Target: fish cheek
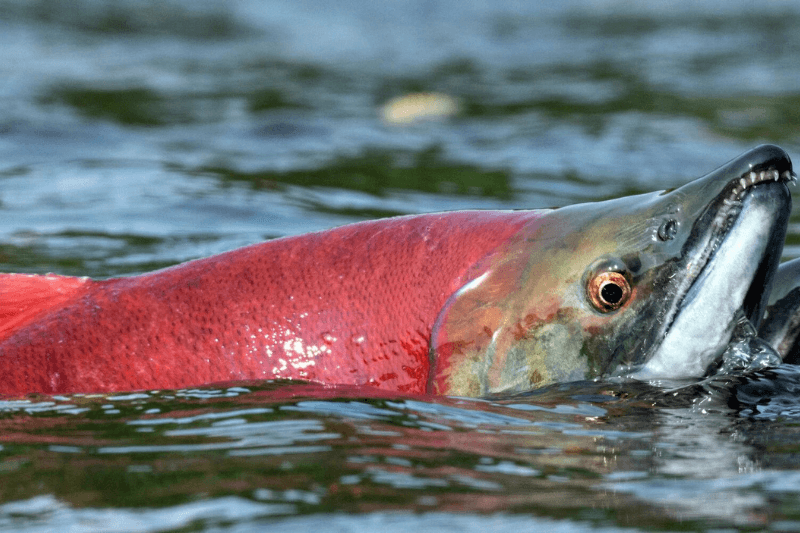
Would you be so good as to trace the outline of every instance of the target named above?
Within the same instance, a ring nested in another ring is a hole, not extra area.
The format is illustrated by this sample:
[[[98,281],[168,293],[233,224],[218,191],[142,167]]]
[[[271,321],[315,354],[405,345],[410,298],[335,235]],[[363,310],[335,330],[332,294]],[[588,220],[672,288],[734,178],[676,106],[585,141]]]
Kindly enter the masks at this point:
[[[440,369],[435,392],[457,395],[480,396],[492,393],[524,392],[554,383],[586,379],[590,365],[582,350],[584,340],[582,327],[572,308],[562,308],[544,317],[528,314],[515,320],[499,317],[501,323],[493,330],[487,327],[483,333],[470,337],[468,342],[463,341],[438,346],[438,357],[450,363],[446,368]]]
[[[659,333],[664,311],[662,291],[653,289],[653,280],[645,277],[635,280],[631,298],[622,308],[605,314],[600,312],[587,310],[581,319],[583,334],[581,353],[588,364],[587,377],[591,378],[615,373],[619,365],[628,366],[640,363],[651,350]]]
[[[580,324],[575,320],[571,309],[565,308],[558,311],[555,316],[545,320],[540,320],[528,327],[524,335],[508,333],[513,336],[502,361],[498,359],[495,366],[489,374],[489,392],[522,392],[554,383],[585,379],[589,370],[588,360],[582,355],[583,337]]]

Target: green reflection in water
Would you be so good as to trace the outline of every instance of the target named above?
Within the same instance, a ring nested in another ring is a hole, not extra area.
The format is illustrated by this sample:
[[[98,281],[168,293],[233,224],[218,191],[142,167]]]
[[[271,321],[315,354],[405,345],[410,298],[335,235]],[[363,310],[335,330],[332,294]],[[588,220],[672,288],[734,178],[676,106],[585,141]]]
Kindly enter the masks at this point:
[[[256,189],[271,189],[287,184],[309,187],[333,187],[381,196],[394,189],[403,189],[431,193],[440,193],[508,199],[513,195],[510,172],[505,170],[491,170],[468,164],[449,162],[444,159],[441,147],[435,146],[416,153],[405,153],[381,149],[368,149],[358,156],[339,156],[322,168],[284,171],[265,170],[249,171],[238,170],[226,164],[210,164],[192,169],[192,173],[217,176],[225,181],[246,182]]]
[[[52,90],[46,97],[42,98],[42,103],[47,104],[58,103],[68,105],[85,117],[109,120],[131,126],[162,126],[179,123],[188,123],[197,120],[191,105],[181,98],[169,98],[151,89],[142,87],[110,88],[90,88],[63,86]]]
[[[16,1],[10,0],[0,4],[0,19],[30,21],[40,24],[59,27],[91,35],[119,35],[139,37],[166,36],[195,40],[209,40],[213,41],[237,38],[253,34],[255,30],[237,20],[231,12],[221,7],[211,7],[209,11],[192,9],[170,2],[139,1],[117,2],[95,2],[83,0],[64,2],[57,0]]]

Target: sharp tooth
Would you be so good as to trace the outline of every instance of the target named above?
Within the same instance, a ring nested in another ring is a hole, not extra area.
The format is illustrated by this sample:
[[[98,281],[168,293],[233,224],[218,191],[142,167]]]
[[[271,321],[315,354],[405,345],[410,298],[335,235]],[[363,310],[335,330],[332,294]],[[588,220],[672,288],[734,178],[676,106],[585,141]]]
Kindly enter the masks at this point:
[[[757,182],[758,177],[756,173],[751,171],[748,175],[748,179],[749,179],[751,185]]]
[[[775,170],[772,170],[771,172],[772,178],[773,176],[774,181],[778,181],[780,176],[780,175],[779,171]]]
[[[769,175],[767,171],[761,171],[759,174],[759,181],[766,181]]]
[[[747,187],[747,183],[745,179],[746,178],[741,178],[739,183],[742,189],[746,189]]]

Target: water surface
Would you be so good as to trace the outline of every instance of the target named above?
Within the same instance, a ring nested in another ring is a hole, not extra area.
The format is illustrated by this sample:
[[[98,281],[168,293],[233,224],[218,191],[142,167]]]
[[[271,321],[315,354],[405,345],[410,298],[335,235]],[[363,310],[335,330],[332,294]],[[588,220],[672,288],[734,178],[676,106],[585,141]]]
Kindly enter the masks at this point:
[[[383,216],[469,208],[539,208],[677,187],[762,142],[776,143],[800,158],[800,2],[631,3],[608,0],[558,3],[415,1],[198,1],[8,0],[0,9],[0,270],[107,277],[143,272],[255,242]],[[0,529],[125,531],[307,529],[315,527],[333,531],[498,530],[596,531],[745,529],[800,530],[796,433],[800,374],[789,366],[742,379],[666,392],[643,386],[579,382],[521,397],[486,400],[377,396],[374,391],[317,388],[288,383],[245,383],[183,391],[154,391],[106,396],[37,397],[0,403]],[[439,119],[393,125],[384,119],[387,103],[413,93],[445,94],[457,106]],[[800,219],[793,215],[784,256],[800,257]]]

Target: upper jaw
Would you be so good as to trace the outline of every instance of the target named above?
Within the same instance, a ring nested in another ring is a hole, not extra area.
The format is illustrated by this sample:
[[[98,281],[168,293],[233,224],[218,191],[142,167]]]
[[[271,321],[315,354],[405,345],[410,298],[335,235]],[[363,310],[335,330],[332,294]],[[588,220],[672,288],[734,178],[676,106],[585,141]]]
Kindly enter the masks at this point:
[[[782,171],[773,168],[768,170],[761,170],[757,172],[752,170],[741,177],[735,184],[732,195],[740,200],[742,194],[756,184],[782,181],[786,183],[796,183],[797,176],[790,168]]]
[[[739,275],[741,283],[747,283],[749,288],[742,303],[746,317],[757,327],[769,296],[772,280],[777,269],[782,251],[791,210],[791,196],[786,185],[796,183],[796,178],[789,155],[776,145],[762,145],[735,159],[710,176],[724,185],[709,206],[708,214],[698,220],[692,233],[703,233],[703,223],[713,217],[710,230],[712,240],[706,265],[712,260],[716,249],[728,238],[744,240],[743,233],[750,231],[761,234],[762,242],[755,242],[751,248],[740,245],[738,252],[742,261],[753,261],[754,256],[759,254],[761,258],[751,276],[742,270],[730,272],[732,276]],[[732,234],[738,218],[750,216],[749,227],[738,227],[739,235]],[[762,218],[746,211],[760,210]],[[763,253],[757,254],[756,248],[763,245]]]
[[[649,358],[631,377],[642,379],[702,376],[724,350],[742,313],[757,326],[781,254],[792,201],[785,184],[795,179],[789,157],[782,149],[772,146],[761,146],[747,153],[714,172],[671,193],[680,197],[688,204],[706,201],[706,206],[690,205],[687,211],[696,213],[696,218],[674,269],[675,275],[670,308],[664,315],[660,342],[652,351]]]

